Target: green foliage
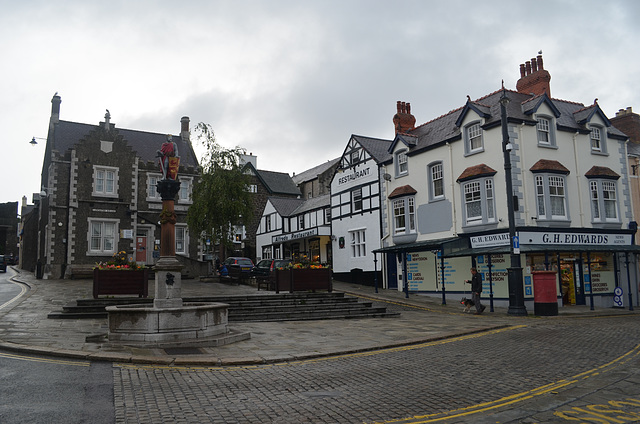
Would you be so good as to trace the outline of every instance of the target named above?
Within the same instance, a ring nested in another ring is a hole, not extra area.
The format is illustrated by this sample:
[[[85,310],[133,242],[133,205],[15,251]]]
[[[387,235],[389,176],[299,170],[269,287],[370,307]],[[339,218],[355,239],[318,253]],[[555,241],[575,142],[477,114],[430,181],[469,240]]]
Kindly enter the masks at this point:
[[[209,235],[214,243],[230,245],[232,241],[233,227],[243,225],[251,219],[252,213],[251,195],[247,189],[250,181],[249,176],[243,172],[240,162],[240,157],[245,151],[239,147],[228,149],[221,146],[216,142],[214,132],[209,124],[199,123],[195,128],[197,140],[203,144],[206,150],[205,154],[201,162],[201,176],[193,191],[193,202],[188,211],[187,222],[192,231]]]

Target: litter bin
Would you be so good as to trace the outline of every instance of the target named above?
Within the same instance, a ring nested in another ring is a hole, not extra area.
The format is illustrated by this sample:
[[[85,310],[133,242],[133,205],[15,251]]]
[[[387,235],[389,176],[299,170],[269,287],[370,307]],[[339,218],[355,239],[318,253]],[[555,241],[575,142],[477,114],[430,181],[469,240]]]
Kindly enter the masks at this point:
[[[558,316],[557,290],[557,286],[556,282],[557,272],[553,271],[533,271],[534,307],[534,314],[537,316]]]

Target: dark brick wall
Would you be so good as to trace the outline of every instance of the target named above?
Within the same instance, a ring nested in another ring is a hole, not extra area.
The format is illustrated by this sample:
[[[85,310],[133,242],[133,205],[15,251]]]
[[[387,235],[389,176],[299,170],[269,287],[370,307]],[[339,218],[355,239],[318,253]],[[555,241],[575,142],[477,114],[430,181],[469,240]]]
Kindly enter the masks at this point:
[[[611,124],[618,129],[630,137],[630,141],[634,143],[640,143],[640,115],[633,112],[631,107],[626,109],[622,109],[617,112],[615,117],[610,118]]]

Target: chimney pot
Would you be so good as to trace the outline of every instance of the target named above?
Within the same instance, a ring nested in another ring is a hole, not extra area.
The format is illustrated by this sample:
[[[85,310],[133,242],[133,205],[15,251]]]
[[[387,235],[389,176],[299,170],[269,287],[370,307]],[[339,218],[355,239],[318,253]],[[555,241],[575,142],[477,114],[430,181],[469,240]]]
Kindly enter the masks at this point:
[[[411,107],[409,102],[407,102],[406,105],[406,113],[409,114],[411,113]]]
[[[397,101],[397,113],[400,114],[401,112],[401,101]]]
[[[537,58],[537,62],[538,70],[544,70],[543,66],[543,62],[542,55],[538,55]]]
[[[530,61],[526,61],[525,63],[526,71],[526,75],[530,75],[532,72],[531,66],[531,62]]]
[[[520,64],[520,68],[521,78],[525,77],[526,76],[525,73],[525,66],[524,64]]]
[[[537,61],[536,58],[532,58],[531,60],[532,68],[532,73],[534,73],[538,71]]]

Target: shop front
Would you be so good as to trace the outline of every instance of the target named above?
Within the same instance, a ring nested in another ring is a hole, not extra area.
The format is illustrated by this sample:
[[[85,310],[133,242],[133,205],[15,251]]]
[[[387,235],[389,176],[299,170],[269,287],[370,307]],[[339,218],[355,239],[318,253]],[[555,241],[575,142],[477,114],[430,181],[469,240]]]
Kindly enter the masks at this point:
[[[272,236],[272,244],[263,248],[270,251],[275,259],[290,259],[294,262],[306,262],[317,263],[327,265],[331,265],[331,244],[330,227],[326,226],[320,226],[311,229],[290,233],[286,233]]]

